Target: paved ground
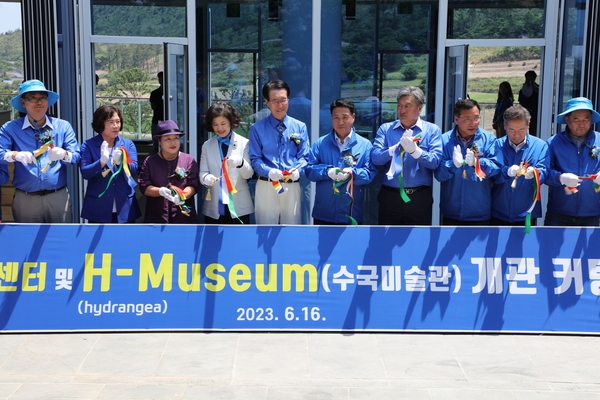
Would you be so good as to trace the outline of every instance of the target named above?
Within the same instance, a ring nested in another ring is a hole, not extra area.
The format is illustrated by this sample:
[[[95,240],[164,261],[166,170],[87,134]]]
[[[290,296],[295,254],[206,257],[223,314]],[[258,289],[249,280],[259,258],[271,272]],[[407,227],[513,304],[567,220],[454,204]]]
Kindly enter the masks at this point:
[[[516,335],[358,334],[351,335],[306,333],[273,334],[261,333],[135,333],[105,334],[0,334],[0,399],[267,399],[271,400],[322,399],[528,399],[600,399],[600,337]]]

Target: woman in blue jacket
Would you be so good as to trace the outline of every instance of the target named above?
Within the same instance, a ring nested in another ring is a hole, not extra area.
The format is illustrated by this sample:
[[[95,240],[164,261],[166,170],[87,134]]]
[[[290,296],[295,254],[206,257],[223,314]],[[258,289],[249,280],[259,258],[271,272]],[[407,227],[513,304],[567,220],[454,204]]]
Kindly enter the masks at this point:
[[[88,182],[82,208],[81,217],[93,223],[123,223],[134,222],[141,214],[135,195],[134,188],[136,184],[134,177],[138,173],[137,151],[132,141],[119,135],[123,125],[123,118],[119,109],[111,105],[103,105],[96,110],[93,117],[92,127],[99,135],[85,141],[81,147],[81,174]]]

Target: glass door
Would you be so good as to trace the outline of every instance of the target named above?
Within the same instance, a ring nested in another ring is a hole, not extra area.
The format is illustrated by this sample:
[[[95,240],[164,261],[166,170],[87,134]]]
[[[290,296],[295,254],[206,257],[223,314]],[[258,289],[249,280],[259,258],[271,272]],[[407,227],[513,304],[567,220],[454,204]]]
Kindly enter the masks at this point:
[[[164,43],[164,73],[163,77],[164,103],[164,118],[172,120],[176,122],[180,130],[188,133],[187,139],[183,143],[183,151],[188,152],[190,141],[194,140],[196,135],[192,135],[189,131],[188,114],[188,97],[186,93],[188,85],[186,80],[188,79],[186,46],[180,44]]]
[[[447,131],[453,128],[453,107],[457,100],[468,97],[467,92],[468,51],[468,45],[449,46],[446,50],[445,71],[446,71],[445,84],[446,88],[444,102],[444,115],[442,131]]]

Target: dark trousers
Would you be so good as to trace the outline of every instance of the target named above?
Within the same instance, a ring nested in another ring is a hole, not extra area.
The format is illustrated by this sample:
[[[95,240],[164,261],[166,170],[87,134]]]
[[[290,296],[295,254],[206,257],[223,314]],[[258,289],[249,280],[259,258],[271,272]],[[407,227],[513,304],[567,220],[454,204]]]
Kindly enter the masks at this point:
[[[447,226],[489,226],[490,224],[490,220],[476,221],[464,221],[452,219],[450,218],[442,217],[442,225]]]
[[[350,225],[350,222],[346,223],[339,223],[321,220],[319,219],[313,219],[313,224],[316,225]],[[361,223],[358,224],[361,225]]]
[[[525,225],[525,221],[508,222],[503,220],[492,217],[490,221],[489,225],[496,226],[523,226]],[[531,226],[537,226],[537,219],[532,217],[531,222]]]
[[[547,212],[545,218],[544,225],[547,226],[599,226],[600,220],[600,216],[583,217],[569,216],[555,213],[551,212]]]
[[[430,186],[424,186],[414,193],[406,195],[410,198],[410,202],[406,203],[401,197],[398,188],[393,188],[388,186],[382,185],[377,198],[379,205],[378,225],[421,225],[430,226],[432,222],[432,209],[433,203],[432,190]]]

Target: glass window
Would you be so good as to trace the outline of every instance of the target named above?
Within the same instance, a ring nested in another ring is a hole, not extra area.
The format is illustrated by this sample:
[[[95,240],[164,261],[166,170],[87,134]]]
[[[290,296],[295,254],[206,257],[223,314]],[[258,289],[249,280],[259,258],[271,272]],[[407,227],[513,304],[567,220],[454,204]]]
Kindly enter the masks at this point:
[[[122,111],[124,123],[123,128],[123,136],[133,139],[151,140],[151,124],[153,113],[149,100],[150,92],[159,87],[157,73],[163,69],[163,45],[106,44],[96,43],[94,47],[95,61],[95,72],[98,76],[98,83],[96,87],[96,106],[111,103]]]
[[[92,0],[92,34],[97,35],[124,36],[169,37],[186,37],[186,0],[151,1],[141,0],[133,2],[129,0]]]
[[[473,6],[474,2],[465,0],[454,0],[449,2],[448,19],[448,30],[447,37],[451,39],[498,39],[521,38],[542,38],[544,34],[544,0],[533,0],[529,1],[517,0],[493,1],[489,0],[476,2],[477,6]]]
[[[210,3],[209,8],[210,33],[209,34],[210,41],[209,46],[212,49],[249,49],[256,50],[258,47],[258,40],[259,32],[257,28],[258,15],[260,8],[252,4]]]

